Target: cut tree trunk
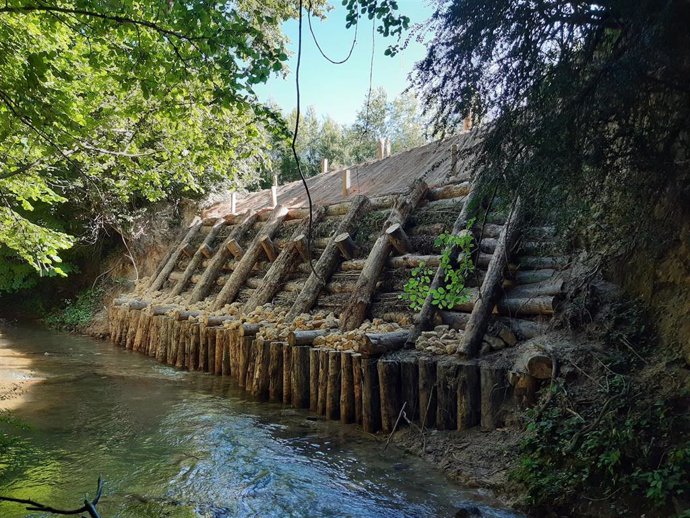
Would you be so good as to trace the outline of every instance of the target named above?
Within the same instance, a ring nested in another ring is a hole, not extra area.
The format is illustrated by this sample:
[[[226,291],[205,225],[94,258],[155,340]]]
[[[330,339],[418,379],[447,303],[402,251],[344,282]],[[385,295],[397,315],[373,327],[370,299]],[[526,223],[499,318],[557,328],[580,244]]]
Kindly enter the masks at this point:
[[[385,358],[381,358],[377,364],[379,383],[381,414],[381,427],[383,432],[388,433],[392,432],[402,405],[401,401],[400,386],[400,364],[397,360]]]
[[[436,359],[426,356],[421,356],[418,361],[419,373],[419,402],[420,422],[423,427],[430,427],[436,422],[436,409],[437,405],[436,388]]]
[[[208,258],[207,253],[218,234],[225,225],[224,218],[219,218],[208,233],[203,242],[196,251],[184,271],[182,275],[170,292],[168,296],[171,299],[182,293],[204,258]]]
[[[518,197],[514,203],[508,220],[503,229],[498,241],[498,244],[489,264],[488,269],[480,290],[480,295],[473,308],[469,319],[466,325],[461,348],[468,357],[475,357],[479,354],[483,338],[487,330],[491,314],[501,293],[501,289],[504,277],[504,271],[508,262],[508,255],[517,236],[522,212],[522,202]]]
[[[481,417],[480,422],[482,430],[489,431],[501,426],[504,424],[504,417],[501,410],[504,402],[510,399],[511,393],[511,388],[508,382],[506,369],[496,368],[492,366],[482,366],[480,372],[481,400]]]
[[[309,371],[309,353],[310,347],[306,346],[297,346],[292,348],[292,374],[291,378],[292,406],[296,408],[309,408],[309,392],[310,388]]]
[[[347,424],[355,422],[354,386],[353,363],[352,359],[353,353],[349,351],[342,351],[340,361],[341,370],[340,413],[340,419],[342,423]]]
[[[218,294],[212,306],[212,310],[218,310],[223,307],[226,303],[231,303],[235,298],[248,277],[250,276],[251,271],[258,260],[263,250],[261,242],[264,237],[272,237],[280,226],[288,211],[288,209],[278,204],[273,211],[270,218],[264,225],[236,266],[226,283]]]
[[[248,313],[258,307],[272,300],[283,284],[289,273],[293,271],[301,256],[298,247],[288,245],[282,250],[277,258],[272,264],[268,271],[261,281],[260,286],[256,288],[244,306],[244,311]],[[308,217],[306,221],[302,221],[293,234],[293,240],[308,231],[309,223]],[[313,212],[313,224],[317,223],[324,217],[325,211],[324,207],[316,207]]]
[[[331,350],[328,353],[328,372],[326,398],[326,419],[335,420],[339,419],[340,405],[341,372],[340,359],[341,354],[339,351]]]
[[[364,430],[369,433],[375,433],[380,430],[381,426],[380,401],[379,385],[376,359],[368,359],[362,358],[361,364],[362,370],[362,426]]]
[[[242,238],[251,228],[258,219],[258,214],[254,212],[246,212],[241,223],[235,226],[229,235],[219,247],[218,251],[210,261],[207,266],[199,281],[195,286],[189,297],[189,302],[194,303],[203,300],[209,293],[215,281],[225,265],[232,255],[231,249],[228,245],[232,242],[239,242]]]
[[[270,342],[270,349],[269,384],[269,400],[276,402],[281,401],[283,388],[283,348],[288,346],[281,342]]]
[[[314,267],[302,290],[297,297],[286,318],[287,321],[291,321],[299,315],[308,311],[312,308],[321,292],[340,262],[340,252],[336,243],[333,238],[328,244]],[[364,196],[358,195],[351,201],[349,210],[338,225],[335,235],[346,233],[353,235],[363,216],[369,211],[370,201]]]
[[[202,224],[201,220],[197,220],[190,228],[180,243],[172,252],[168,257],[165,263],[146,290],[147,293],[151,293],[157,291],[162,287],[169,275],[175,267],[182,251],[190,242],[201,228]]]
[[[357,329],[364,320],[366,312],[376,288],[378,280],[385,266],[386,261],[391,250],[390,236],[384,230],[379,236],[373,247],[361,272],[356,285],[355,290],[341,313],[340,320],[340,330],[347,331]],[[429,188],[423,180],[417,179],[412,185],[409,194],[401,196],[389,215],[383,228],[387,228],[395,224],[404,225],[409,216],[419,203]]]

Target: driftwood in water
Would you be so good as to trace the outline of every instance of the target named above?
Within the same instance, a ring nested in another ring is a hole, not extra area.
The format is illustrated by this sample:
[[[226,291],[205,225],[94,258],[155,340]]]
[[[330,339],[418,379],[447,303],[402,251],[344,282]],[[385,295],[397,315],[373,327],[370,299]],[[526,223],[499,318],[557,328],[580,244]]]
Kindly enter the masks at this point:
[[[259,286],[254,291],[244,306],[244,311],[249,312],[253,310],[257,307],[271,301],[278,291],[279,291],[287,276],[294,268],[301,258],[299,248],[290,244],[281,251],[262,280]],[[306,221],[302,221],[293,234],[293,240],[308,232],[309,222],[307,217]],[[322,207],[316,207],[313,212],[313,224],[317,223],[323,218],[325,211]]]
[[[328,244],[314,267],[302,290],[297,297],[286,318],[287,321],[291,321],[299,315],[309,311],[315,303],[319,295],[340,262],[340,253],[337,245],[333,239]],[[369,211],[370,201],[364,196],[358,195],[351,202],[347,213],[338,225],[335,235],[346,233],[353,235],[363,216]]]
[[[402,405],[401,401],[400,386],[400,363],[396,360],[385,358],[381,358],[377,364],[379,383],[380,402],[381,412],[381,429],[386,433],[392,432]]]
[[[340,392],[340,418],[341,422],[346,424],[355,422],[354,385],[353,363],[352,358],[353,354],[349,351],[343,351],[340,356],[340,365],[341,369],[340,382],[341,387]]]
[[[445,278],[445,273],[439,263],[434,277],[430,285],[430,289],[428,294],[417,317],[416,324],[408,339],[408,345],[411,347],[420,335],[422,331],[429,329],[432,321],[435,309],[434,305],[432,304],[433,294],[442,284]],[[466,229],[468,222],[472,216],[479,202],[479,190],[477,187],[478,181],[476,177],[469,187],[469,191],[451,230],[451,235],[457,236]],[[456,257],[459,251],[457,247],[453,247],[450,251],[450,257]],[[422,407],[420,412],[425,412]]]
[[[187,246],[197,233],[202,225],[202,221],[198,221],[191,226],[181,242],[173,251],[167,259],[164,266],[158,273],[146,290],[147,294],[159,290],[163,285],[175,266],[183,249]]]
[[[365,432],[374,433],[380,430],[381,426],[380,401],[379,385],[377,367],[377,359],[372,359],[362,358],[361,362],[362,372],[362,426]]]
[[[263,249],[261,243],[263,238],[268,237],[272,237],[279,227],[287,214],[287,209],[279,204],[272,212],[270,218],[264,225],[236,266],[226,283],[218,294],[212,306],[212,310],[217,310],[223,307],[227,303],[232,302],[249,276],[251,271],[261,255]]]
[[[288,347],[282,342],[271,342],[269,348],[270,361],[269,366],[269,400],[272,401],[277,402],[282,400],[283,386],[283,349]]]
[[[475,304],[470,317],[466,325],[462,343],[462,348],[468,357],[476,357],[479,353],[484,335],[488,327],[490,317],[497,300],[501,294],[501,287],[505,270],[508,260],[508,255],[517,236],[522,212],[522,201],[517,197],[508,220],[500,236],[496,250],[493,255],[480,290],[481,294]]]
[[[247,212],[243,217],[242,222],[234,227],[230,234],[220,246],[217,252],[208,264],[198,283],[196,284],[189,297],[189,302],[194,303],[203,300],[209,293],[216,279],[226,263],[233,253],[231,252],[232,246],[228,247],[231,242],[239,242],[257,220],[258,216],[256,212]]]
[[[419,401],[420,423],[424,426],[430,427],[436,422],[436,409],[437,405],[436,388],[436,359],[422,355],[418,360],[419,374]]]
[[[508,382],[507,374],[507,370],[490,366],[482,366],[480,372],[481,400],[481,415],[480,422],[482,430],[490,431],[504,424],[504,417],[501,410],[503,403],[509,400],[511,396],[511,388]]]
[[[384,268],[386,260],[391,250],[390,236],[383,231],[373,246],[368,257],[365,265],[358,279],[355,290],[340,315],[340,328],[344,331],[349,331],[358,328],[364,320],[365,314],[377,285],[378,280]],[[427,191],[427,185],[422,179],[416,179],[407,195],[401,196],[389,215],[384,226],[385,229],[397,223],[403,225],[407,220],[409,216]]]
[[[196,251],[185,269],[182,275],[170,292],[169,298],[172,298],[182,293],[198,267],[204,258],[209,258],[211,253],[211,246],[221,229],[225,226],[225,222],[223,218],[218,218],[211,229],[205,237],[203,242]]]
[[[297,346],[292,348],[292,362],[291,385],[292,398],[291,399],[292,406],[296,408],[309,408],[309,392],[310,388],[309,371],[309,351],[310,347],[306,346]]]
[[[340,360],[341,352],[334,350],[328,350],[328,371],[326,397],[326,417],[331,420],[335,420],[339,419],[340,407],[341,369]]]

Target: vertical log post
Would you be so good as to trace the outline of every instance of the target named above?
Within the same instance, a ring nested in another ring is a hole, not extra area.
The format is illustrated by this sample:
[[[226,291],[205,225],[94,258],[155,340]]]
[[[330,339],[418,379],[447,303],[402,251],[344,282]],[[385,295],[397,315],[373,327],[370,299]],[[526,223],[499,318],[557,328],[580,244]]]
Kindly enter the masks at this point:
[[[347,424],[355,422],[354,386],[353,364],[352,359],[353,353],[350,351],[342,351],[340,359],[341,369],[340,414],[340,419],[342,423]]]
[[[458,379],[457,388],[457,430],[460,431],[466,430],[479,424],[480,422],[480,408],[481,404],[480,387],[480,374],[478,365],[467,363],[461,363]]]
[[[482,430],[489,431],[494,429],[504,424],[504,417],[501,412],[501,408],[504,402],[510,398],[511,392],[507,377],[507,370],[483,365],[480,370],[481,404],[481,415],[480,424]]]
[[[370,358],[362,358],[361,362],[362,372],[362,426],[365,431],[371,433],[375,433],[381,429],[381,415],[379,385],[379,381],[377,369],[377,360]]]
[[[402,405],[400,394],[400,364],[397,360],[388,358],[380,358],[377,365],[379,379],[381,414],[381,427],[384,433],[391,433],[393,429]]]
[[[270,342],[269,385],[269,400],[276,402],[282,400],[283,386],[283,348],[288,346],[282,342]]]
[[[406,403],[405,412],[408,417],[411,421],[419,421],[419,373],[418,360],[416,356],[407,356],[400,360],[401,394],[401,399],[402,403]]]
[[[328,352],[328,376],[326,402],[326,418],[332,420],[338,420],[340,411],[340,379],[341,375],[340,358],[341,352],[332,350]]]
[[[319,378],[319,354],[320,350],[317,348],[311,348],[309,354],[310,376],[310,411],[316,412],[318,408]]]
[[[296,346],[292,348],[292,374],[291,378],[292,406],[296,408],[309,408],[309,346]]]
[[[419,374],[419,401],[420,423],[424,426],[429,427],[435,424],[437,411],[436,378],[436,361],[433,357],[423,356],[418,360]]]
[[[329,365],[328,360],[328,349],[319,349],[319,372],[318,391],[317,412],[321,415],[326,415],[327,396],[328,374]]]
[[[283,393],[282,400],[284,404],[290,404],[292,399],[291,373],[292,369],[292,355],[293,347],[283,345]]]
[[[355,420],[356,424],[362,424],[362,355],[358,353],[354,353],[352,356],[353,384],[354,398]]]

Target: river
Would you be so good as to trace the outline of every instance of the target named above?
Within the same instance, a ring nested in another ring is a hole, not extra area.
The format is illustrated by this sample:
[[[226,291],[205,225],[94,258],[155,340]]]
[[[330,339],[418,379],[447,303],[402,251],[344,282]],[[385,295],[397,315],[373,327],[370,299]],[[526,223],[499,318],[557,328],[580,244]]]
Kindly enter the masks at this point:
[[[24,375],[41,380],[31,385],[12,414],[24,427],[1,424],[21,439],[13,454],[0,460],[0,495],[34,499],[58,507],[79,507],[85,494],[93,495],[99,473],[105,480],[104,495],[98,507],[103,517],[362,517],[452,517],[457,508],[470,502],[479,506],[483,516],[507,517],[516,515],[492,506],[496,503],[478,491],[457,487],[430,465],[391,446],[384,452],[382,445],[353,426],[319,420],[308,413],[252,400],[226,379],[205,374],[181,372],[142,356],[93,339],[27,327],[8,327],[0,330],[0,349],[29,359]],[[0,503],[0,517],[42,516],[28,513],[18,504]]]

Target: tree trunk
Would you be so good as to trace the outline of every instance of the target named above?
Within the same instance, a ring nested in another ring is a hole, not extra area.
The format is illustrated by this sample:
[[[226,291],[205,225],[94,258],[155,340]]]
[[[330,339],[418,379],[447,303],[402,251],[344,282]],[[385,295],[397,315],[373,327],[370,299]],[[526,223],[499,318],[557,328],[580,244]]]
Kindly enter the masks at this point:
[[[272,237],[280,226],[288,211],[284,206],[277,205],[271,214],[270,219],[266,222],[236,266],[228,280],[219,293],[212,305],[212,310],[219,310],[227,303],[231,303],[235,298],[248,277],[259,258],[263,250],[261,240],[265,237]]]
[[[480,295],[472,310],[472,313],[466,325],[461,348],[468,357],[476,357],[479,353],[482,341],[489,324],[489,319],[499,297],[504,276],[504,271],[508,261],[508,255],[517,236],[522,212],[521,201],[518,197],[514,202],[509,219],[501,234],[496,250],[493,255],[480,290]]]
[[[286,321],[292,321],[299,315],[307,312],[312,308],[321,292],[340,262],[340,253],[335,239],[331,239],[314,267],[314,271],[310,275],[286,317]],[[347,213],[340,222],[334,236],[347,232],[353,236],[362,218],[370,210],[370,201],[364,196],[359,195],[352,200]]]
[[[289,243],[282,251],[263,278],[259,287],[255,289],[249,299],[244,306],[244,312],[248,313],[260,306],[272,300],[274,296],[278,293],[288,274],[293,271],[300,258],[299,248]],[[292,241],[309,231],[309,219],[304,220],[292,234]],[[322,207],[316,207],[313,212],[313,224],[316,225],[324,216],[326,210]]]
[[[220,231],[225,226],[225,222],[223,218],[218,218],[211,229],[206,236],[203,242],[195,252],[182,275],[168,295],[168,298],[171,299],[183,292],[187,284],[203,260],[206,256],[204,252],[205,249],[209,249]]]
[[[365,265],[358,279],[355,290],[341,313],[340,320],[340,330],[347,331],[357,329],[365,319],[365,315],[380,276],[383,270],[387,258],[391,250],[390,236],[384,230],[381,234],[372,248]],[[403,226],[428,189],[424,180],[416,179],[406,197],[401,197],[389,215],[383,228],[387,228],[397,223]]]
[[[482,366],[480,372],[481,398],[481,417],[480,422],[482,430],[489,431],[501,426],[504,424],[504,417],[501,408],[504,402],[510,398],[510,386],[507,379],[507,370],[490,366]]]
[[[228,245],[232,242],[239,242],[242,238],[250,229],[258,219],[258,214],[254,212],[246,212],[241,223],[235,226],[229,235],[219,247],[217,252],[209,263],[197,284],[196,284],[189,297],[189,303],[193,303],[198,302],[206,298],[219,274],[229,259],[232,255],[231,249]]]

